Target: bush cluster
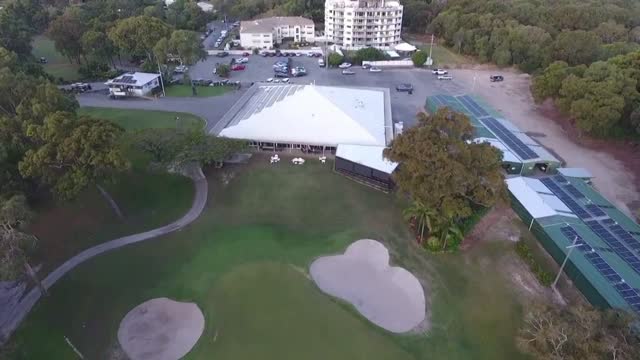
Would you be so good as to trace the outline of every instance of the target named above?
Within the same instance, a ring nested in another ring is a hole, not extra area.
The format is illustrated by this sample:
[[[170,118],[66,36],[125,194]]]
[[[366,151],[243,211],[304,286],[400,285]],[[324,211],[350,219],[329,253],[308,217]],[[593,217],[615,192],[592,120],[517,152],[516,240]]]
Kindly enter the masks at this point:
[[[545,270],[536,260],[533,255],[530,247],[522,240],[521,240],[516,243],[515,248],[516,253],[527,263],[530,269],[534,274],[540,283],[548,288],[554,280],[553,274]]]

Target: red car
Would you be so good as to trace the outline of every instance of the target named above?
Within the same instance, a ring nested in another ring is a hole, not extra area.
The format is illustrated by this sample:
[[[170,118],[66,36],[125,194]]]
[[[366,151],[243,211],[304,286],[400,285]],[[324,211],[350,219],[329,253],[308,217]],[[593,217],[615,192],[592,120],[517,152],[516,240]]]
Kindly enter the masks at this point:
[[[245,69],[245,65],[239,64],[234,64],[231,68],[231,70],[236,71],[240,71]]]
[[[247,57],[251,55],[249,52],[245,52],[241,55],[244,57]]]

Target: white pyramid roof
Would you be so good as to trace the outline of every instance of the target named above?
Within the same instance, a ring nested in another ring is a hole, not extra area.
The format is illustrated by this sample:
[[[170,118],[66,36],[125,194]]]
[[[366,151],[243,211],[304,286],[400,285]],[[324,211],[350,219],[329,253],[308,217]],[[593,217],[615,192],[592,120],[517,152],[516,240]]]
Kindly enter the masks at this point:
[[[258,141],[335,146],[339,144],[372,145],[385,146],[385,120],[384,95],[383,91],[308,85],[294,91],[283,91],[288,88],[281,85],[261,86],[258,100],[254,101],[255,108],[239,111],[250,116],[243,116],[221,131],[220,136]],[[268,100],[270,91],[274,93],[275,100]]]

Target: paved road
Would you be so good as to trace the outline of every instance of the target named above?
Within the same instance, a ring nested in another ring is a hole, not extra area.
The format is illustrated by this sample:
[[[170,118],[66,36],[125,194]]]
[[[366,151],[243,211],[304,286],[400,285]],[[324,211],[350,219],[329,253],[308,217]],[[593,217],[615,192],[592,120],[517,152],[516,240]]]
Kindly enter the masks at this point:
[[[183,228],[199,217],[205,206],[208,195],[208,183],[200,167],[189,170],[189,176],[193,179],[196,190],[192,206],[188,212],[181,218],[165,226],[142,233],[127,236],[103,243],[85,250],[68,260],[48,275],[42,282],[43,286],[47,289],[51,288],[57,281],[70,271],[91,258],[125,246],[168,234]],[[12,306],[1,306],[0,311],[0,344],[11,335],[24,319],[40,298],[41,294],[38,286],[34,288]]]
[[[137,99],[113,100],[101,93],[93,93],[81,94],[76,97],[81,107],[103,107],[112,108],[135,109],[167,111],[191,113],[206,120],[207,124],[206,129],[207,131],[215,125],[226,112],[241,96],[246,91],[246,87],[239,89],[220,96],[199,98],[183,97],[166,97],[155,100]]]

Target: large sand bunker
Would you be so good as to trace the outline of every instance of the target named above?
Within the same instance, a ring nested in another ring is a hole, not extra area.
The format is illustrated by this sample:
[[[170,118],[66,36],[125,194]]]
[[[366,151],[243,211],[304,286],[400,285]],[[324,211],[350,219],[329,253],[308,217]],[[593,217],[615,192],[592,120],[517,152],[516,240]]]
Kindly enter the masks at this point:
[[[355,242],[349,246],[343,255],[330,256],[319,258],[312,263],[310,269],[311,276],[322,291],[347,301],[354,305],[359,312],[373,323],[391,332],[400,333],[410,331],[422,323],[425,318],[425,297],[423,288],[415,276],[403,268],[389,266],[389,254],[384,245],[375,240],[364,239]]]
[[[143,303],[131,310],[122,320],[118,332],[118,341],[131,360],[178,360],[188,353],[196,343],[204,331],[204,316],[196,304],[192,303],[177,302],[166,298],[156,298]]]

